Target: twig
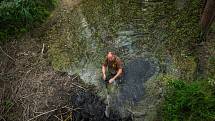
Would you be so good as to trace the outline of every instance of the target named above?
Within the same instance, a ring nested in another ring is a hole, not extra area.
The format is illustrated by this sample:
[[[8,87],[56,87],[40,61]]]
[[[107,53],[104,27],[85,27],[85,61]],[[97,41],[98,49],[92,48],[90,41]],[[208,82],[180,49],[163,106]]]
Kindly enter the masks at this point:
[[[62,121],[60,118],[55,115],[53,116],[55,117],[60,121]]]
[[[66,121],[70,119],[72,119],[72,111],[71,113],[70,111],[69,116],[67,116],[67,118],[63,121]]]
[[[43,42],[43,46],[41,51],[41,55],[43,55],[45,45],[44,44]]]
[[[87,89],[81,86],[74,83],[71,83],[71,84],[80,88],[86,91]]]
[[[1,96],[3,97],[1,98],[2,100],[5,95],[5,88],[6,88],[4,83],[3,82],[2,94]],[[0,101],[1,101],[1,100],[0,99]]]
[[[72,81],[78,77],[78,75],[77,75],[71,79]],[[68,80],[63,84],[66,85],[67,85],[67,84],[69,80]]]
[[[44,50],[44,48],[45,46],[43,42],[41,53],[40,57],[37,63],[39,63],[39,60],[43,58]]]
[[[61,115],[60,116],[62,121],[63,121],[63,117],[60,109],[60,113]]]
[[[74,109],[67,106],[64,107],[70,111],[74,111],[79,110],[84,108],[74,108]]]
[[[3,50],[1,46],[0,47],[1,51],[8,57],[15,62],[15,59],[14,59]]]
[[[0,119],[2,119],[3,121],[7,121],[1,116],[0,114]]]
[[[70,112],[71,118],[70,116],[71,121],[73,120],[73,112]]]
[[[0,68],[3,63],[1,60],[0,66]]]
[[[53,112],[57,110],[60,110],[58,109],[55,109],[48,111],[38,115],[26,121],[30,121],[35,119],[46,114]],[[59,108],[61,109],[67,107],[65,106],[63,107]]]
[[[33,95],[39,94],[43,94],[45,92],[37,92],[35,93],[30,94],[28,95],[20,97],[22,98],[26,98]]]

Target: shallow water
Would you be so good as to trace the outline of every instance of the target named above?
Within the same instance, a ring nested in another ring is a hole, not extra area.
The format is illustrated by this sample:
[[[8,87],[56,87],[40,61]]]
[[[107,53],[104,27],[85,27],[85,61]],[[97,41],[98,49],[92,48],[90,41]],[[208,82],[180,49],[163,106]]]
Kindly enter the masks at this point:
[[[144,18],[143,14],[145,10],[143,1],[139,0],[131,0],[121,1],[119,0],[111,1],[91,0],[93,1],[86,0],[81,4],[74,9],[73,13],[74,17],[71,22],[72,28],[74,28],[72,32],[72,36],[70,36],[69,40],[77,42],[81,44],[73,46],[80,52],[74,53],[72,56],[77,58],[71,58],[72,65],[70,70],[69,68],[71,74],[75,73],[79,73],[82,79],[89,83],[96,84],[101,75],[100,71],[101,65],[105,57],[105,53],[109,51],[114,51],[126,64],[133,58],[145,55],[150,54],[150,52],[145,50],[146,46],[140,46],[139,42],[143,40],[147,37],[144,32]],[[80,50],[79,48],[84,48]]]

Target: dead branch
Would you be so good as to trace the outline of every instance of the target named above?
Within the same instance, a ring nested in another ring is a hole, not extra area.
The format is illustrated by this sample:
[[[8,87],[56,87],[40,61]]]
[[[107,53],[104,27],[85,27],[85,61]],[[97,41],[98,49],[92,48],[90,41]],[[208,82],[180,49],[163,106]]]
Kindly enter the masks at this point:
[[[70,119],[72,119],[72,111],[71,113],[70,111],[69,116],[66,116],[68,117],[64,120],[66,121]]]
[[[74,108],[74,109],[67,106],[64,107],[70,111],[74,111],[79,110],[84,108]]]
[[[44,42],[43,44],[41,52],[41,55],[43,55],[44,51],[44,46],[45,48]]]
[[[1,46],[0,47],[1,51],[8,57],[15,62],[15,59],[14,59],[3,50]]]
[[[87,89],[77,84],[73,83],[71,83],[71,84],[84,90],[85,92]]]
[[[29,97],[33,95],[42,94],[44,94],[44,92],[35,92],[37,93],[28,94],[30,95],[23,96],[20,98],[25,98]]]
[[[1,116],[0,114],[0,119],[2,119],[3,121],[7,121]]]
[[[62,120],[58,117],[55,115],[53,116],[59,120],[60,121],[64,121]]]
[[[45,112],[34,117],[26,121],[31,121],[39,117],[49,113],[53,112],[57,110],[59,110],[59,108],[56,109],[55,109]],[[67,107],[65,106],[63,107],[60,108],[61,109]]]
[[[78,75],[77,75],[71,79],[72,81],[78,77]],[[63,84],[66,85],[67,85],[67,84],[69,80],[68,80]]]

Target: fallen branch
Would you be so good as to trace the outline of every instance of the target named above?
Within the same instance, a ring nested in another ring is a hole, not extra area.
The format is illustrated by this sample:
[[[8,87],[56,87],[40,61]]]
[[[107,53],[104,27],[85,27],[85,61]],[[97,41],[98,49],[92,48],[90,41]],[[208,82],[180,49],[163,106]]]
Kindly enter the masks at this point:
[[[49,113],[53,112],[57,110],[59,110],[59,107],[58,109],[54,109],[43,113],[36,116],[26,121],[31,121],[39,117]],[[61,107],[60,109],[65,108],[68,106],[63,106],[65,107]]]
[[[41,52],[41,55],[43,55],[44,51],[44,46],[45,48],[44,42],[43,44]]]
[[[64,121],[55,115],[53,116],[59,120],[60,121]]]
[[[72,81],[78,77],[78,75],[75,76],[75,77],[71,79]],[[66,85],[67,85],[67,84],[69,80],[68,80],[63,84]],[[69,78],[70,78],[70,77],[69,76]]]
[[[3,50],[1,46],[0,47],[1,51],[8,57],[15,62],[15,59],[14,59]]]
[[[2,119],[3,121],[7,121],[1,116],[0,114],[0,119]]]
[[[80,88],[84,90],[85,92],[87,89],[81,86],[74,83],[71,83],[71,84]]]
[[[71,113],[70,111],[69,116],[66,116],[68,117],[64,120],[66,121],[70,119],[71,119],[71,121],[72,121],[72,112]]]
[[[32,96],[32,95],[43,94],[45,92],[35,92],[37,93],[33,93],[26,96],[22,96],[21,98],[26,98]]]

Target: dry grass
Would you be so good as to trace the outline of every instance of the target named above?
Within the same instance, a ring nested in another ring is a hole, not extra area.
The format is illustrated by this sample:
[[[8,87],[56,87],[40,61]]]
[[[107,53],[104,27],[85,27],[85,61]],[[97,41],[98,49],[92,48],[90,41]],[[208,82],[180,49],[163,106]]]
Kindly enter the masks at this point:
[[[69,97],[71,93],[76,93],[80,89],[86,89],[86,87],[80,85],[79,77],[75,75],[74,76],[70,76],[63,72],[56,72],[51,66],[50,61],[48,57],[47,51],[48,47],[47,43],[41,37],[46,30],[54,23],[56,18],[55,14],[62,9],[65,9],[67,5],[77,4],[78,1],[71,2],[71,4],[66,4],[67,0],[62,0],[60,5],[53,14],[51,18],[45,23],[40,27],[28,33],[24,36],[18,41],[14,40],[8,43],[0,48],[0,113],[0,120],[5,120],[9,121],[16,120],[48,120],[52,115],[52,120],[71,120],[73,109],[68,104]]]
[[[5,53],[1,53],[1,66],[0,71],[1,76],[0,81],[1,85],[0,89],[2,93],[0,94],[1,100],[1,116],[2,120],[28,120],[36,116],[46,118],[54,112],[64,106],[68,104],[68,101],[71,90],[75,92],[77,88],[85,89],[78,84],[78,76],[70,76],[65,73],[61,72],[55,72],[50,65],[45,51],[47,47],[43,44],[39,43],[29,38],[19,43],[11,43],[3,48],[4,52]],[[42,113],[52,110],[52,111],[41,116]],[[9,104],[5,104],[6,100]],[[8,55],[12,56],[9,59]],[[12,114],[15,117],[11,117]],[[14,60],[10,59],[14,58]]]

